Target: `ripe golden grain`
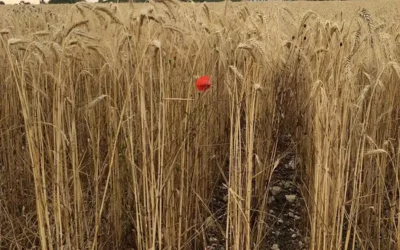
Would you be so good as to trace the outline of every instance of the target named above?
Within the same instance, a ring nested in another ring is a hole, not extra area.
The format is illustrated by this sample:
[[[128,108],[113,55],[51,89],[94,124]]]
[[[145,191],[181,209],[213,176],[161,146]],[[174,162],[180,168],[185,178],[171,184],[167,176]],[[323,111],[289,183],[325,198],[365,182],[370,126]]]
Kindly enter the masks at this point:
[[[69,6],[38,6],[36,10],[19,6],[0,7],[0,170],[0,248],[85,249],[205,249],[212,235],[228,250],[259,250],[269,248],[274,217],[264,211],[270,211],[268,187],[281,175],[286,163],[293,160],[301,185],[306,211],[298,215],[305,223],[300,223],[310,240],[308,249],[400,249],[399,221],[396,215],[400,208],[400,136],[400,65],[400,27],[395,3],[382,4],[382,11],[377,11],[373,2],[322,3],[289,3],[191,3],[164,0],[147,4],[96,4],[80,3]],[[212,85],[205,93],[197,93],[193,82],[202,75],[210,76]]]

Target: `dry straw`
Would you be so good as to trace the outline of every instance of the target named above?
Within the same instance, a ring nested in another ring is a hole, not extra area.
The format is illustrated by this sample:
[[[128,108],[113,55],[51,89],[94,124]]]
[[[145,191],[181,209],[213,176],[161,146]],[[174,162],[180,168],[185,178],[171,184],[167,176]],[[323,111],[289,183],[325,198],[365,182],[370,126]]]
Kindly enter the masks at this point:
[[[386,21],[399,22],[397,15],[386,13],[378,14],[368,7],[350,14],[343,12],[330,19],[318,11],[285,7],[263,8],[226,1],[222,4],[187,4],[167,0],[145,6],[133,4],[119,5],[94,5],[80,2],[73,7],[54,6],[10,8],[0,15],[0,84],[2,90],[0,94],[0,249],[208,249],[214,243],[232,250],[269,250],[272,237],[270,233],[276,219],[270,213],[270,188],[289,162],[295,162],[296,181],[305,203],[303,212],[299,211],[301,229],[308,238],[306,249],[400,249],[399,225],[400,161],[400,105],[399,26]],[[201,94],[194,86],[196,76],[211,76],[211,88]]]

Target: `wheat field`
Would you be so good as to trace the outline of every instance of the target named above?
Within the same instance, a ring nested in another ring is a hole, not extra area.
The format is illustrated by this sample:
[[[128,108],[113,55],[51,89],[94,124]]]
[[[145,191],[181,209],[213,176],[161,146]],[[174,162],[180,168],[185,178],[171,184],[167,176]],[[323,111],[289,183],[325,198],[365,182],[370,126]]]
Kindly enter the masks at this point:
[[[280,249],[343,250],[400,250],[400,15],[398,2],[238,3],[183,3],[165,0],[143,4],[90,4],[0,7],[0,249],[133,249],[146,250],[167,249],[210,250],[210,234],[222,242],[221,249],[244,250],[271,249],[268,232],[272,227],[269,201],[274,178],[288,159],[296,163],[297,187],[301,191],[305,211],[300,224],[309,240],[303,247],[295,248],[280,244]],[[197,78],[204,75],[210,76],[212,85],[206,92],[199,92],[194,85]]]

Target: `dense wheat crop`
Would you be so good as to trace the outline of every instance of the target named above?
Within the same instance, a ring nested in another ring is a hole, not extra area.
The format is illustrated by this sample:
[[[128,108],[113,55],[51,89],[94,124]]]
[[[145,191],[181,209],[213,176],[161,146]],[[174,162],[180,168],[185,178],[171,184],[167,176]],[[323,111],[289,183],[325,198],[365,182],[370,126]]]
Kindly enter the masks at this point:
[[[335,3],[237,4],[228,2],[219,4],[184,4],[171,1],[131,5],[93,5],[84,3],[68,6],[0,7],[0,249],[206,249],[213,237],[222,240],[225,249],[271,249],[268,244],[269,192],[274,174],[290,159],[295,162],[307,211],[300,220],[309,238],[307,249],[400,249],[400,182],[400,18],[397,3],[384,3],[378,11],[373,3]],[[193,83],[202,74],[211,76],[212,87],[205,92],[198,92]]]

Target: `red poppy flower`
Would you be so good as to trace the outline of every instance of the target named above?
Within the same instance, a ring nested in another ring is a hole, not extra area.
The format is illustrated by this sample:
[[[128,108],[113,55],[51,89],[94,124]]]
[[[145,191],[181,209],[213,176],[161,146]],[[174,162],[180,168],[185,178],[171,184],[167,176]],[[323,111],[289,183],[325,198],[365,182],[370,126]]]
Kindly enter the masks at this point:
[[[208,76],[203,76],[197,79],[195,84],[197,89],[204,92],[205,91],[211,87],[210,77]]]

